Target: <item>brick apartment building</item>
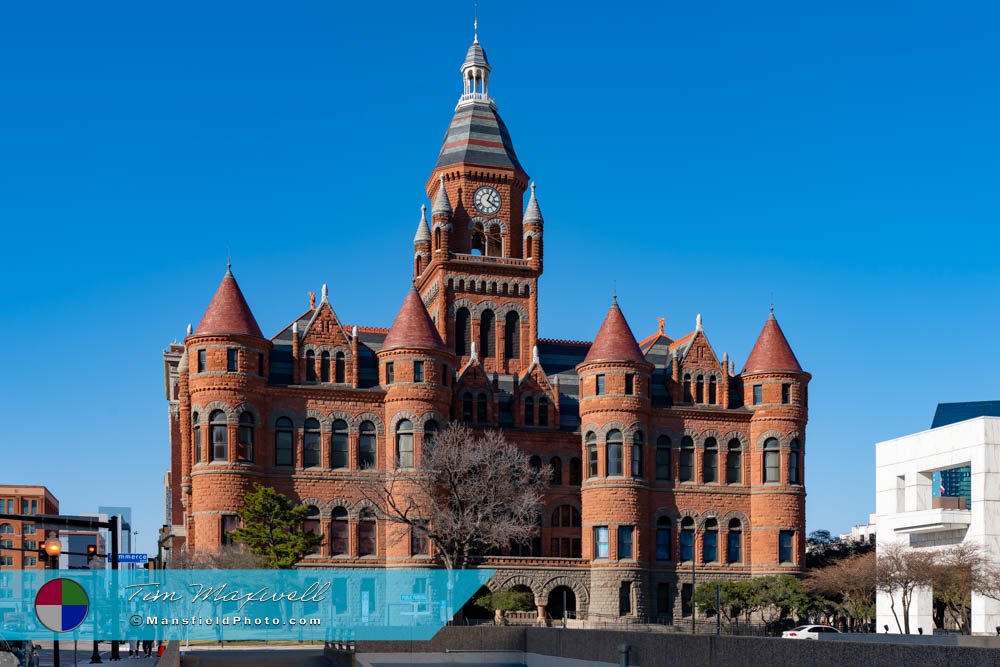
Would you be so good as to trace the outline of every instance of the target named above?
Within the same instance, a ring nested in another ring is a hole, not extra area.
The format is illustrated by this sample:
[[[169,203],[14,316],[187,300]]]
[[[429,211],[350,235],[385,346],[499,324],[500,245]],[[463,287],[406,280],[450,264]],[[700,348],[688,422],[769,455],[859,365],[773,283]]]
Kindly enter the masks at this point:
[[[45,564],[38,559],[38,549],[46,538],[45,532],[41,526],[29,521],[0,519],[0,569],[45,569]],[[44,486],[28,485],[0,485],[0,512],[11,514],[34,515],[53,515],[59,513],[59,503],[55,496]]]
[[[772,312],[740,374],[726,354],[720,360],[701,325],[675,338],[660,329],[638,342],[615,301],[592,343],[539,338],[538,282],[543,270],[544,224],[539,202],[489,92],[490,65],[478,40],[469,49],[461,69],[464,88],[426,188],[432,211],[421,216],[413,242],[413,287],[400,286],[403,304],[390,329],[345,324],[337,315],[324,285],[320,300],[269,339],[261,331],[231,271],[227,271],[197,328],[164,352],[171,444],[169,511],[174,550],[215,551],[225,544],[243,497],[255,482],[264,482],[315,509],[313,527],[325,536],[320,552],[306,558],[305,566],[421,565],[429,560],[416,541],[386,538],[394,530],[360,494],[358,480],[376,470],[418,466],[423,441],[451,420],[503,430],[509,439],[554,472],[538,540],[483,563],[498,569],[490,587],[525,586],[533,592],[540,612],[560,617],[564,606],[609,616],[677,618],[688,611],[693,557],[699,580],[801,572],[804,558],[804,461],[808,374],[802,370]]]

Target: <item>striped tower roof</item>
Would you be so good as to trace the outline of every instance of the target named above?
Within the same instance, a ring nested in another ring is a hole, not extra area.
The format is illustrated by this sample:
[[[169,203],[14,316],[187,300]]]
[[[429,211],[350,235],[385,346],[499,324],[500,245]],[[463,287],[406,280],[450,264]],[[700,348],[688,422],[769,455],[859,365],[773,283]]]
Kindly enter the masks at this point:
[[[456,110],[445,136],[435,168],[464,163],[490,167],[507,167],[525,173],[516,155],[510,135],[503,121],[492,103],[478,100],[461,104]]]

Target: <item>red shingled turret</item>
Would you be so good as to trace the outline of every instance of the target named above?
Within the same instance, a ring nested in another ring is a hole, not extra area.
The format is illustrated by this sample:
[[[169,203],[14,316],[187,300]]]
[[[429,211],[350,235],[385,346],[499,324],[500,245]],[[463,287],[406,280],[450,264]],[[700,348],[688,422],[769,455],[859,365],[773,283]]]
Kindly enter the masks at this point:
[[[387,350],[397,348],[437,349],[443,350],[445,347],[416,289],[411,287],[398,313],[385,338],[381,350]]]
[[[230,269],[227,267],[227,272],[202,318],[195,333],[199,334],[214,333],[237,334],[251,335],[263,338],[262,333],[242,292],[239,287]]]
[[[748,358],[743,372],[748,373],[768,371],[788,371],[801,373],[802,369],[797,360],[774,315],[772,311]]]
[[[583,363],[587,363],[601,360],[623,360],[645,362],[645,358],[641,351],[631,330],[621,311],[615,298],[595,339]]]

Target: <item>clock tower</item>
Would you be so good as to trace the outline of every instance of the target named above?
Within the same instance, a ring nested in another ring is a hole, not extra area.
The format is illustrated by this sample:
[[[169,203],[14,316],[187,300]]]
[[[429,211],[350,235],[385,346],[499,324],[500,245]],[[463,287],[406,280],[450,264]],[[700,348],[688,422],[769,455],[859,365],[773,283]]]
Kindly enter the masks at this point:
[[[430,225],[422,217],[415,241],[414,282],[444,342],[458,357],[460,369],[475,355],[487,373],[516,374],[528,368],[537,339],[537,288],[542,269],[542,216],[532,187],[526,211],[524,200],[530,181],[516,155],[511,138],[489,92],[490,65],[476,35],[461,67],[463,89],[436,163],[425,188],[433,204]]]

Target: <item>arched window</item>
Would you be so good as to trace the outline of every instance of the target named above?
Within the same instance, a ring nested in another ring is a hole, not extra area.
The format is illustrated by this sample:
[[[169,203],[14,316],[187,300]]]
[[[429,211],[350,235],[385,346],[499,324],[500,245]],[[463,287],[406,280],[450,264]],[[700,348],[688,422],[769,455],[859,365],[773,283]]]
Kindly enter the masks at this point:
[[[0,525],[0,534],[7,535],[12,535],[16,533],[13,527],[10,523],[4,523]]]
[[[476,222],[471,230],[470,247],[470,254],[477,255],[485,255],[486,245],[486,237],[482,222]]]
[[[314,418],[306,419],[304,426],[303,443],[303,467],[317,467],[321,465],[321,443],[320,422]]]
[[[713,518],[706,520],[704,527],[703,544],[703,561],[707,563],[718,562],[718,521]]]
[[[473,398],[471,393],[467,392],[462,396],[462,420],[470,425],[473,421]]]
[[[504,340],[504,359],[515,359],[520,357],[520,325],[519,314],[515,311],[509,311],[505,317]]]
[[[498,224],[493,224],[486,228],[485,234],[486,242],[486,248],[485,255],[492,257],[498,257],[503,255],[503,249],[502,230]]]
[[[337,469],[342,468],[347,468],[349,464],[348,425],[346,421],[338,419],[332,424],[331,445],[331,468]]]
[[[413,425],[411,421],[403,419],[397,424],[396,431],[396,440],[397,468],[406,469],[412,469],[414,466],[414,448]]]
[[[692,395],[691,378],[690,374],[685,374],[683,380],[683,401],[687,403],[692,403]]]
[[[702,473],[704,483],[716,483],[719,481],[718,472],[718,448],[717,441],[714,437],[710,437],[705,440],[704,445]]]
[[[529,465],[533,473],[533,476],[537,477],[537,474],[540,472],[542,463],[540,457],[536,455],[532,455],[529,460]]]
[[[361,509],[359,516],[358,531],[358,555],[362,557],[375,555],[377,546],[376,531],[376,519],[374,514],[370,508]]]
[[[682,521],[680,535],[680,561],[689,561],[693,560],[694,554],[694,519],[691,517],[685,517]]]
[[[598,462],[597,439],[595,434],[591,432],[586,435],[585,443],[586,445],[588,464],[588,478],[596,477],[598,474]]]
[[[714,405],[717,401],[717,382],[715,376],[711,376],[709,379],[708,388],[708,403]]]
[[[331,514],[330,549],[331,556],[340,556],[349,554],[349,548],[348,512],[346,508],[342,507],[335,507]]]
[[[704,379],[702,375],[698,375],[696,381],[696,393],[695,402],[698,404],[704,404]]]
[[[671,560],[671,520],[667,517],[663,516],[658,518],[656,524],[656,560],[661,561],[667,561]]]
[[[569,462],[569,485],[576,486],[580,486],[582,482],[582,472],[581,459],[578,457],[572,457]]]
[[[309,511],[303,525],[303,531],[311,533],[315,535],[322,535],[322,530],[320,520],[320,513],[319,508],[313,505],[308,506]],[[315,554],[320,552],[321,546],[317,544],[309,553]]]
[[[434,231],[434,249],[436,250],[440,249],[441,245],[441,228],[437,227]]]
[[[288,418],[282,417],[277,420],[275,426],[275,466],[290,466],[294,465],[294,436],[292,421]]]
[[[487,413],[488,415],[487,406],[487,397],[485,393],[480,393],[477,398],[477,423],[485,424],[488,420]]]
[[[742,526],[740,520],[735,518],[730,520],[728,527],[727,544],[727,563],[738,563],[742,562]]]
[[[330,353],[324,350],[321,354],[320,371],[320,377],[322,382],[330,382]]]
[[[315,353],[312,349],[306,352],[306,380],[311,382],[316,380]]]
[[[622,475],[622,458],[623,440],[621,431],[616,429],[609,432],[606,437],[606,474],[609,476],[618,476]]]
[[[193,463],[202,463],[202,433],[199,421],[199,414],[196,412],[192,414],[193,453]]]
[[[211,436],[212,452],[212,461],[223,461],[228,460],[228,429],[226,416],[224,412],[220,410],[212,411],[209,419]]]
[[[657,438],[656,447],[656,477],[657,481],[670,481],[672,478],[671,461],[671,439],[666,435],[661,435]]]
[[[238,431],[238,436],[239,454],[242,461],[253,462],[254,458],[254,435],[255,421],[253,415],[249,412],[244,412],[240,415]]]
[[[632,477],[637,478],[643,477],[643,455],[644,437],[642,431],[636,431],[633,435],[633,439],[631,451],[631,473]]]
[[[788,461],[788,484],[800,484],[800,444],[798,439],[793,439],[790,444],[790,451]]]
[[[742,479],[742,460],[741,441],[737,438],[732,438],[728,444],[728,449],[726,469],[726,481],[731,484],[736,483],[741,483]]]
[[[561,505],[554,510],[551,523],[552,527],[563,528],[580,528],[582,525],[580,512],[574,507],[570,505]]]
[[[526,258],[533,258],[533,237],[528,236],[526,240]]]
[[[534,426],[534,398],[530,396],[525,398],[524,403],[524,422],[525,426]]]
[[[456,313],[455,328],[455,352],[457,356],[470,355],[471,330],[471,318],[469,310],[463,307],[458,309]]]
[[[679,478],[681,482],[687,482],[694,481],[694,440],[689,436],[684,436],[682,440],[679,461]]]
[[[344,384],[346,375],[345,355],[342,351],[338,351],[335,357],[335,382]]]
[[[551,468],[550,481],[551,485],[562,485],[562,462],[560,457],[557,456],[550,459],[550,470]]]
[[[424,431],[423,444],[425,447],[433,445],[434,439],[439,430],[438,423],[434,420],[426,420],[424,427]]]
[[[764,444],[764,483],[776,483],[780,482],[780,450],[779,441],[775,438],[768,438]]]
[[[359,449],[358,464],[361,469],[373,469],[376,465],[376,444],[377,434],[375,425],[370,421],[365,421],[360,425],[359,432]]]
[[[538,402],[538,417],[537,422],[539,426],[548,427],[548,403],[546,397],[539,397]]]
[[[479,337],[479,351],[482,358],[491,358],[496,356],[495,325],[495,316],[492,310],[487,309],[481,314]]]

